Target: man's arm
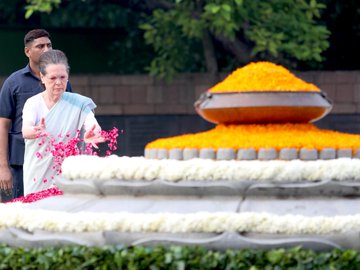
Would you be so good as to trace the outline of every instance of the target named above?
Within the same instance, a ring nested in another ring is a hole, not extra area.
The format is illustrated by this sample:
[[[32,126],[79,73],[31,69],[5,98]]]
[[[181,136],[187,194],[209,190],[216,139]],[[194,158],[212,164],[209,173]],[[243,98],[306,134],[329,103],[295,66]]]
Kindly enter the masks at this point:
[[[12,188],[12,176],[9,165],[8,160],[8,134],[11,123],[11,120],[6,118],[1,118],[0,116],[0,189],[7,190],[11,190]]]

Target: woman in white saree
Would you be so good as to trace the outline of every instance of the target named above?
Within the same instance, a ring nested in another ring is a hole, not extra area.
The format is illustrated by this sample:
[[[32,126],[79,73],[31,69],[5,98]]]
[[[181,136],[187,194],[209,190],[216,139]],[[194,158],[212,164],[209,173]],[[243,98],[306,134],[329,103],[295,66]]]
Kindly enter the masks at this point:
[[[94,102],[90,98],[74,93],[65,92],[66,87],[69,75],[69,67],[66,55],[62,51],[56,50],[51,50],[42,54],[39,61],[41,80],[44,87],[44,91],[28,99],[24,105],[23,114],[23,122],[22,131],[25,142],[24,171],[24,195],[47,189],[54,186],[57,177],[60,177],[59,173],[55,173],[54,166],[54,158],[52,154],[40,155],[46,152],[48,145],[43,143],[43,135],[56,139],[57,143],[62,142],[66,143],[69,139],[77,137],[79,133],[84,134],[82,139],[87,143],[91,143],[95,148],[97,143],[105,140],[100,133],[101,129],[94,115],[93,110],[96,106]]]

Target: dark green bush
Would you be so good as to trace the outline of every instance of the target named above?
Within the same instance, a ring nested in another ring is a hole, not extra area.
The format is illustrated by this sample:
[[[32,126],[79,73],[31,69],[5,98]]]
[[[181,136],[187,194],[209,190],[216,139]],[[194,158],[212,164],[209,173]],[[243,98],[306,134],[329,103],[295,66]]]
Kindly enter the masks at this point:
[[[97,247],[75,246],[32,248],[13,247],[6,245],[0,245],[0,269],[105,269],[186,269],[249,269],[253,270],[262,269],[268,270],[273,269],[360,269],[360,255],[358,250],[342,250],[336,249],[326,252],[318,252],[298,247],[290,249],[255,250],[245,249],[220,251],[207,249],[203,247],[164,246],[150,247]]]

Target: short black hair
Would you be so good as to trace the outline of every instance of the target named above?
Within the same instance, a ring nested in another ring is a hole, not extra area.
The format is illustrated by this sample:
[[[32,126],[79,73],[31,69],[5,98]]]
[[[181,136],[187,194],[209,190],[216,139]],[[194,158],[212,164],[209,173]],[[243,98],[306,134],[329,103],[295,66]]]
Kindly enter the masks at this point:
[[[47,37],[50,38],[50,35],[46,30],[42,29],[33,29],[26,34],[24,38],[24,43],[25,47],[30,43],[36,39],[39,38],[43,37]]]

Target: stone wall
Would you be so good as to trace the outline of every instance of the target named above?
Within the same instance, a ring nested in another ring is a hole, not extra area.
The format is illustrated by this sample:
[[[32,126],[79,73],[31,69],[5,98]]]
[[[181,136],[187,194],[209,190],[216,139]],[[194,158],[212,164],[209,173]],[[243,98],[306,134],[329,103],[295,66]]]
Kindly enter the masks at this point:
[[[96,110],[96,115],[134,115],[189,114],[196,114],[193,104],[200,95],[214,84],[206,74],[184,74],[170,83],[163,82],[146,75],[121,76],[113,75],[72,75],[70,79],[73,87],[74,91],[93,98],[98,107]],[[331,114],[355,114],[360,113],[360,71],[311,71],[309,72],[296,72],[296,75],[308,82],[313,83],[322,89],[334,103]],[[0,77],[0,84],[5,79]],[[223,74],[223,79],[227,74]]]
[[[96,76],[91,75],[71,76],[71,82],[75,91],[88,96],[92,97],[98,106],[96,113],[98,115],[139,115],[180,114],[196,114],[193,104],[200,95],[209,88],[214,85],[206,74],[184,74],[177,79],[170,83],[159,81],[151,77],[145,75],[123,76],[108,75]],[[355,114],[360,113],[360,71],[311,71],[309,72],[296,72],[296,75],[308,82],[313,83],[322,89],[334,103],[331,114]]]
[[[126,76],[102,75],[104,76],[71,76],[71,82],[75,91],[93,98],[98,107],[96,110],[96,115],[139,115],[180,114],[195,114],[193,103],[200,95],[204,91],[211,85],[206,74],[187,74],[169,83],[157,80],[152,77],[144,75]]]

